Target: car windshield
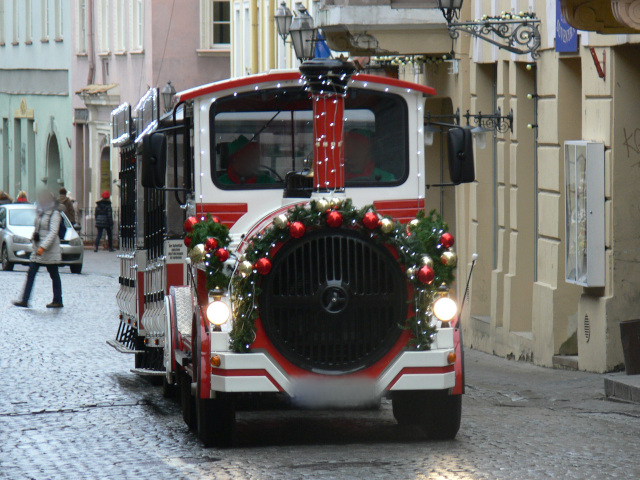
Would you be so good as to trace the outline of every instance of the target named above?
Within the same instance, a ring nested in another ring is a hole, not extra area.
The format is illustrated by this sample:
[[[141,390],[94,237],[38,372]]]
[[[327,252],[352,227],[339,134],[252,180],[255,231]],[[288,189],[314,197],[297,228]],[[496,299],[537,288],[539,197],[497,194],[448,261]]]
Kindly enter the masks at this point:
[[[13,209],[9,210],[9,224],[13,226],[34,226],[35,213],[35,209],[30,208],[28,209]]]

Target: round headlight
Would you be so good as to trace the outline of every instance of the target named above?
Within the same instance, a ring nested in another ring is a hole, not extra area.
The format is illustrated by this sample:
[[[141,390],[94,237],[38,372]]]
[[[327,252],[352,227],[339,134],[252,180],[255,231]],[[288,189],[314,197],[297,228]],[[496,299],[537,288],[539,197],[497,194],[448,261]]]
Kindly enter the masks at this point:
[[[457,306],[454,300],[448,297],[441,297],[434,303],[433,308],[433,312],[436,317],[440,320],[444,322],[448,322],[453,319],[457,312]]]
[[[208,305],[206,312],[207,317],[209,321],[215,325],[219,326],[225,323],[229,320],[231,313],[230,308],[228,304],[224,302],[219,300],[215,300]]]

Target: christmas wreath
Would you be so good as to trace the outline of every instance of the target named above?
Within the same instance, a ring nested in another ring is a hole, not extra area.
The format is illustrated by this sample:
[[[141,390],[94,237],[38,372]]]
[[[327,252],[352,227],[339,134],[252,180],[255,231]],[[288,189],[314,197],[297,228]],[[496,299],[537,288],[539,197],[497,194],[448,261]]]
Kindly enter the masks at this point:
[[[204,263],[206,274],[206,285],[208,291],[217,288],[227,288],[231,277],[223,272],[223,264],[230,256],[227,248],[230,242],[229,231],[228,227],[221,223],[218,218],[208,214],[200,221],[195,217],[189,217],[185,222],[184,227],[187,234],[184,240],[189,256],[194,263]]]
[[[260,294],[259,283],[261,276],[268,275],[271,269],[271,254],[280,244],[302,238],[308,230],[325,227],[330,228],[346,228],[358,231],[363,235],[394,248],[397,252],[400,265],[404,268],[409,284],[413,287],[409,297],[411,316],[399,327],[409,330],[412,335],[410,345],[418,350],[429,350],[436,331],[436,326],[431,308],[439,289],[450,287],[455,278],[456,255],[451,249],[455,240],[440,216],[434,210],[428,215],[421,210],[415,219],[405,225],[378,214],[372,205],[357,210],[350,200],[321,199],[291,208],[287,213],[277,215],[270,226],[250,240],[239,259],[231,283],[231,294],[234,321],[231,333],[231,349],[237,352],[247,352],[255,338],[255,322],[259,315],[256,300]]]

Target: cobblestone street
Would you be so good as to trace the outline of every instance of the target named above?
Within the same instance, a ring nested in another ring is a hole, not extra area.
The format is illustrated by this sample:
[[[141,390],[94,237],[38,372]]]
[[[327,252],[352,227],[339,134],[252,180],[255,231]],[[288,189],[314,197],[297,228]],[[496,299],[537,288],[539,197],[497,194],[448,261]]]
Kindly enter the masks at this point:
[[[528,479],[640,478],[640,405],[604,401],[601,375],[539,368],[529,364],[504,360],[471,350],[466,351],[467,393],[463,401],[462,427],[456,441],[435,442],[425,439],[419,431],[397,427],[387,400],[379,411],[296,411],[283,408],[265,411],[239,412],[238,447],[229,450],[205,449],[183,423],[178,402],[163,398],[159,388],[131,374],[133,357],[117,353],[104,342],[116,333],[117,256],[101,251],[98,255],[87,251],[83,275],[62,274],[65,309],[50,312],[44,306],[50,299],[50,280],[44,271],[39,274],[29,311],[12,307],[10,301],[19,296],[25,277],[25,268],[0,273],[0,305],[2,324],[0,331],[0,479],[248,479],[332,479],[336,478],[443,479]]]

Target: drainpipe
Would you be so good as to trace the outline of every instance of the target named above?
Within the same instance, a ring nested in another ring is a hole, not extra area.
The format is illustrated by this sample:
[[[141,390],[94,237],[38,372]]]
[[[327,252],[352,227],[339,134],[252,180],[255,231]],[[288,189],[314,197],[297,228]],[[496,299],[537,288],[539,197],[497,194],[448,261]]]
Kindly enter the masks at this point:
[[[279,37],[277,32],[275,20],[276,4],[277,2],[274,0],[269,1],[268,26],[269,50],[268,57],[269,61],[268,68],[273,69],[277,68],[276,60],[276,56],[277,44]]]
[[[344,103],[348,82],[355,69],[354,63],[339,60],[327,59],[315,59],[304,62],[299,68],[301,73],[305,79],[307,89],[311,94],[313,110],[314,152],[314,186],[317,192],[343,192],[345,184],[344,151],[343,143],[344,133]]]
[[[87,80],[87,85],[92,84],[94,80],[95,70],[94,42],[93,14],[93,0],[87,0],[86,6],[87,10],[86,12],[87,20],[87,29],[89,33],[88,38],[87,53],[88,57],[89,65]]]
[[[251,59],[251,73],[258,73],[259,69],[258,35],[258,6],[257,4],[258,0],[250,0],[250,15],[251,35],[250,39]],[[273,0],[269,3],[276,3]]]

